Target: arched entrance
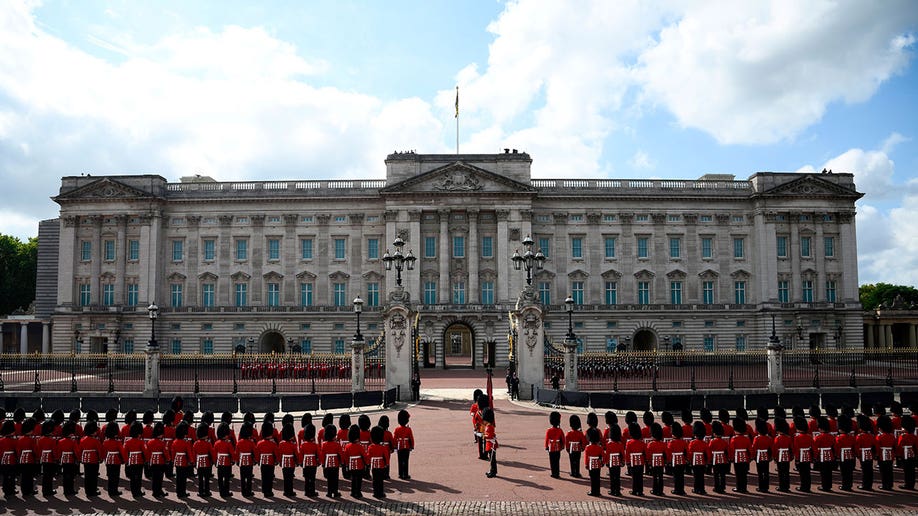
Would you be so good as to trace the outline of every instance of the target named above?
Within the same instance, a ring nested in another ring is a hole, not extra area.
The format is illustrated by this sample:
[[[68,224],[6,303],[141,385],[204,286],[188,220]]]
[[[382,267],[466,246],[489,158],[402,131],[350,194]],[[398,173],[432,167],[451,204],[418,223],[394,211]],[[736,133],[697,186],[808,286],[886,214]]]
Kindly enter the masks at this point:
[[[456,322],[446,327],[444,331],[443,344],[444,365],[446,368],[453,367],[475,367],[474,356],[475,347],[473,330],[466,324],[461,322]]]
[[[657,347],[657,342],[656,335],[650,330],[645,329],[637,331],[633,339],[633,351],[654,351]]]
[[[264,354],[277,353],[285,353],[285,341],[283,335],[276,331],[268,331],[262,335],[259,346],[259,352]]]

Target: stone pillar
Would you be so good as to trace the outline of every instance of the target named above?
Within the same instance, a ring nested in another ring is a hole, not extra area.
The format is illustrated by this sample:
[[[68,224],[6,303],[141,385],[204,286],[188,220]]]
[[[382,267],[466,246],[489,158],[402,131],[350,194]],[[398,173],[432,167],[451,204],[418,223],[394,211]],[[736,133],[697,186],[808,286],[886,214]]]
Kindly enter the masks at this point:
[[[866,348],[871,349],[875,347],[875,340],[874,336],[875,330],[875,325],[871,323],[865,324],[866,332]]]
[[[450,281],[449,256],[449,252],[450,248],[449,243],[448,222],[450,211],[445,209],[438,211],[439,217],[439,243],[438,256],[439,282],[438,286],[439,294],[438,296],[440,304],[448,304],[451,302],[449,285]]]
[[[565,339],[564,344],[565,349],[564,362],[565,375],[564,382],[564,391],[578,391],[578,377],[577,344],[576,340],[569,340]]]
[[[520,381],[520,399],[531,399],[534,388],[542,388],[544,377],[544,336],[543,313],[536,297],[535,292],[530,286],[523,289],[518,302],[518,311],[513,312],[517,327],[517,340],[514,344],[513,351],[518,364],[517,370]]]
[[[352,351],[351,369],[352,377],[352,393],[361,392],[365,391],[364,362],[364,340],[354,338],[351,343]],[[387,372],[388,375],[388,367]]]
[[[497,225],[496,244],[497,252],[495,256],[495,260],[497,267],[497,275],[496,290],[495,294],[497,303],[501,303],[511,301],[511,297],[509,287],[511,283],[510,272],[510,263],[513,250],[510,246],[508,226],[509,210],[505,209],[496,209]]]
[[[126,305],[126,266],[128,253],[126,236],[128,216],[124,215],[117,215],[112,218],[115,220],[117,228],[116,251],[116,264],[114,301],[116,305]]]
[[[409,237],[407,246],[408,250],[413,250],[414,255],[418,258],[413,271],[404,271],[404,276],[409,294],[416,299],[418,303],[423,303],[423,285],[420,274],[423,268],[420,266],[424,251],[421,233],[421,225],[422,213],[419,209],[408,212],[409,220]]]
[[[3,324],[4,323],[0,322],[0,353],[4,353],[4,339]]]
[[[24,355],[28,353],[28,322],[21,322],[20,333],[20,354]]]
[[[894,347],[894,342],[892,330],[892,324],[888,324],[884,325],[885,339],[885,348],[889,349],[890,348]]]
[[[102,243],[102,216],[92,216],[92,247],[90,289],[90,303],[93,305],[100,305],[102,297],[101,294],[101,267],[103,258]]]
[[[908,339],[908,348],[914,348],[918,343],[918,326],[917,327],[915,323],[909,324]]]
[[[149,397],[158,397],[160,393],[160,351],[153,340],[145,351],[145,366],[144,389],[144,396]]]
[[[782,349],[779,344],[775,346],[770,344],[767,348],[767,362],[768,384],[768,388],[770,392],[784,392],[783,381],[782,356]]]
[[[76,227],[80,218],[75,216],[62,216],[61,221],[61,230],[60,239],[57,289],[58,287],[57,304],[70,307],[76,305],[77,301],[74,289],[75,283],[74,276],[75,264],[79,257],[79,253]]]
[[[383,321],[385,332],[386,358],[386,389],[397,388],[401,396],[400,399],[407,400],[411,397],[410,382],[412,370],[411,363],[413,352],[411,338],[409,299],[406,290],[397,287],[389,294],[389,303],[383,315]]]
[[[468,262],[469,280],[469,285],[467,297],[467,302],[471,304],[477,304],[481,302],[481,298],[479,288],[479,263],[481,258],[478,231],[478,209],[469,209],[467,212],[469,226],[467,258]]]
[[[50,354],[50,322],[42,322],[42,354]],[[0,343],[0,350],[2,350],[2,343]]]

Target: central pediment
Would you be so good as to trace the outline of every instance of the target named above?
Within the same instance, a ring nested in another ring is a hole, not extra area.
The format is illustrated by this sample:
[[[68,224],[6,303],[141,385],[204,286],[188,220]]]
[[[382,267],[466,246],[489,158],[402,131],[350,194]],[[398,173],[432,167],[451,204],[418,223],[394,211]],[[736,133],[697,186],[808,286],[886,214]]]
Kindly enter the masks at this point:
[[[762,192],[760,196],[769,197],[798,197],[817,198],[836,197],[858,199],[864,195],[850,188],[845,187],[811,174],[807,174],[799,178],[777,186]]]
[[[105,177],[72,190],[70,190],[52,198],[56,202],[95,200],[147,200],[157,198],[150,193],[112,178]]]
[[[476,166],[470,165],[461,161],[457,161],[386,187],[380,190],[380,194],[400,194],[417,193],[454,195],[469,194],[473,195],[495,193],[535,193],[535,189],[529,185],[514,180]]]

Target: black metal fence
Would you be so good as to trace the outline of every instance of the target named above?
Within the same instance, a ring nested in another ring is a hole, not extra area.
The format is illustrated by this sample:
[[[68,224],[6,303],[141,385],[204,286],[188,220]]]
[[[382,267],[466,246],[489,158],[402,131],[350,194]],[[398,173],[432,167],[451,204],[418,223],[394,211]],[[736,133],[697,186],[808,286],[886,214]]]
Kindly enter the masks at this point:
[[[315,354],[221,354],[175,355],[163,354],[160,358],[160,392],[222,393],[312,393],[349,391],[351,386],[351,355]],[[140,392],[144,390],[145,354],[129,354],[19,355],[11,354],[0,354],[0,391],[21,392]],[[366,356],[364,372],[366,388],[371,389],[383,388],[385,384],[385,359],[380,356]]]
[[[785,387],[811,387],[815,388],[830,387],[863,387],[911,385],[918,385],[918,349],[912,348],[886,350],[802,350],[784,351],[783,356],[783,377]]]

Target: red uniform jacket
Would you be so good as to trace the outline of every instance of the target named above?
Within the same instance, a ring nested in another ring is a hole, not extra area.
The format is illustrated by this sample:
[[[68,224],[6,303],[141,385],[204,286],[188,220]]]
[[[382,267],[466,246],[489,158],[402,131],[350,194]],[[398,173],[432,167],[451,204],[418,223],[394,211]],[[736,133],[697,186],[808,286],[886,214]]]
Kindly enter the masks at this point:
[[[761,434],[756,436],[752,443],[752,460],[759,462],[767,462],[771,460],[772,455],[771,451],[774,440],[769,434]]]
[[[277,443],[271,438],[259,440],[255,447],[255,459],[257,464],[269,466],[275,466],[279,460],[279,457],[277,453]]]
[[[894,460],[897,443],[894,434],[882,432],[876,437],[876,442],[877,460],[882,461],[889,461]]]
[[[387,447],[380,444],[371,444],[367,452],[367,459],[369,462],[371,469],[383,469],[389,465],[389,455],[390,451]]]
[[[714,465],[723,464],[728,462],[729,446],[727,442],[723,439],[718,437],[713,437],[708,444],[709,457],[710,463]]]
[[[584,451],[584,467],[589,470],[596,469],[600,469],[607,463],[606,458],[605,451],[601,445],[592,443],[587,445]]]
[[[772,457],[777,462],[791,462],[793,459],[793,438],[785,434],[778,434],[774,439],[772,450]]]
[[[250,439],[238,439],[235,449],[238,462],[241,467],[253,467],[256,462],[255,459],[255,443]]]
[[[235,449],[232,442],[229,438],[219,440],[213,445],[213,449],[215,458],[215,465],[219,467],[229,467],[236,463],[236,456]]]
[[[583,433],[579,430],[571,430],[566,433],[565,440],[566,449],[569,453],[582,452],[586,445],[586,439]]]
[[[834,451],[836,438],[830,433],[825,432],[820,434],[814,439],[813,452],[814,461],[819,462],[832,462],[836,460],[836,455]]]
[[[103,451],[102,443],[94,436],[90,435],[86,435],[79,441],[79,462],[83,464],[99,464],[102,459]]]
[[[4,437],[0,439],[0,465],[11,466],[18,464],[18,456],[16,452],[16,440],[12,437]]]
[[[277,457],[282,468],[294,468],[301,463],[301,456],[298,448],[293,440],[281,441],[277,446]]]
[[[752,443],[748,436],[744,434],[737,434],[729,441],[729,457],[732,462],[737,463],[748,463],[754,460],[752,452]]]
[[[165,442],[159,438],[153,438],[145,443],[147,455],[150,464],[154,466],[162,466],[172,461],[171,456]]]
[[[841,433],[835,437],[835,446],[834,450],[836,459],[842,461],[849,461],[857,459],[856,446],[856,441],[853,435],[846,433]]]
[[[208,440],[202,439],[194,442],[192,449],[193,466],[199,468],[208,468],[214,465],[215,457],[213,446]]]
[[[875,446],[876,444],[876,440],[873,434],[869,433],[861,433],[857,435],[855,443],[855,452],[856,458],[862,461],[873,461],[876,454]]]
[[[686,464],[686,451],[689,445],[682,439],[674,439],[667,443],[666,457],[667,463],[673,466],[682,466]]]
[[[559,452],[565,448],[565,438],[563,430],[557,427],[550,427],[546,432],[544,445],[546,450],[550,452]]]
[[[606,441],[606,450],[607,464],[611,467],[621,467],[625,465],[624,458],[624,445],[619,441]]]
[[[169,448],[173,461],[175,467],[194,467],[194,460],[192,446],[192,442],[187,439],[174,439],[170,445]]]
[[[313,441],[303,441],[300,445],[299,451],[303,467],[319,467],[319,461],[318,457],[319,451],[318,445]]]
[[[625,447],[625,464],[628,466],[640,466],[644,465],[644,454],[646,450],[646,447],[641,437],[632,438],[627,441]]]
[[[36,452],[38,456],[38,461],[43,464],[48,463],[56,463],[55,452],[57,439],[49,436],[43,436],[36,442]]]
[[[710,452],[708,444],[702,439],[695,438],[688,444],[687,455],[690,466],[704,466],[710,463]]]
[[[393,440],[396,450],[413,450],[415,446],[412,429],[410,427],[399,425],[395,430],[393,436]]]
[[[666,457],[667,445],[661,440],[653,440],[646,444],[646,463],[651,467],[663,467],[666,463]]]
[[[68,437],[63,437],[57,441],[55,449],[55,461],[63,465],[76,464],[79,460],[79,442],[76,437],[66,436]]]
[[[344,448],[341,454],[342,459],[349,469],[352,470],[357,471],[365,469],[366,463],[366,459],[364,450],[362,446],[359,442],[354,443],[348,443]]]
[[[126,463],[126,456],[123,445],[119,439],[107,439],[102,443],[103,453],[103,460],[106,465],[120,465]]]
[[[342,450],[340,444],[336,441],[324,441],[320,447],[319,458],[321,465],[326,468],[333,468],[340,467],[341,463],[341,454]]]
[[[485,440],[485,450],[490,451],[494,450],[498,447],[498,443],[496,437],[496,429],[494,425],[490,423],[487,423],[483,433],[483,437]]]
[[[149,457],[146,452],[146,446],[142,438],[138,437],[139,438],[130,438],[124,445],[124,451],[126,455],[126,463],[129,465],[142,465],[149,462]]]
[[[813,439],[811,435],[804,433],[799,433],[794,436],[793,442],[794,458],[797,462],[813,462]]]
[[[913,434],[903,433],[898,439],[896,451],[896,456],[901,459],[914,459],[916,456],[916,443],[918,443],[918,438]]]
[[[17,438],[15,446],[17,459],[19,464],[38,464],[36,440],[30,435],[24,435]]]

